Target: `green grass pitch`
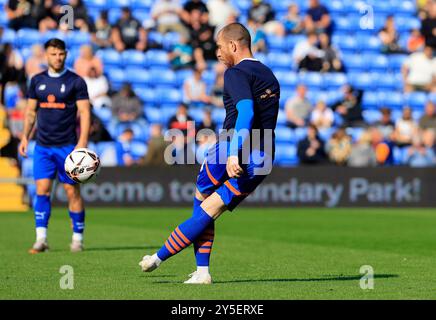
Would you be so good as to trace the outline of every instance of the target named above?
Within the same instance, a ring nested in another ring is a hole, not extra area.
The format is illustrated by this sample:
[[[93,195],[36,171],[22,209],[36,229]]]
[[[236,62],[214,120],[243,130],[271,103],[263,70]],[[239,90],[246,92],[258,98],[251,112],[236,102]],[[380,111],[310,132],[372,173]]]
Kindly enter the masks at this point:
[[[50,252],[32,256],[26,252],[34,240],[33,217],[32,213],[0,213],[0,299],[269,299],[436,299],[436,211],[428,209],[304,209],[241,208],[230,214],[226,214],[217,222],[215,243],[212,254],[211,272],[215,283],[211,286],[191,286],[181,284],[195,268],[192,246],[173,257],[152,273],[141,273],[138,263],[144,254],[156,252],[176,225],[190,216],[190,209],[96,209],[88,208],[85,241],[86,252],[71,254],[68,247],[71,235],[67,209],[53,209],[49,232]],[[359,270],[362,265],[371,265],[375,271],[374,290],[362,290],[359,285],[361,276]],[[65,264],[74,268],[74,290],[61,290],[59,284],[62,274],[58,271]]]

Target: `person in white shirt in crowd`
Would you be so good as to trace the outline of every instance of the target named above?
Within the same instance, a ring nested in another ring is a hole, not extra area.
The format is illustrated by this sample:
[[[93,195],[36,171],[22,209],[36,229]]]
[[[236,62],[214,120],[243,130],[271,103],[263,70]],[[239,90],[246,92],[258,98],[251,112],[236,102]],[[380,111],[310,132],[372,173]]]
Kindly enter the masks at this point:
[[[323,62],[324,52],[317,47],[318,41],[318,35],[314,32],[310,32],[307,34],[307,38],[297,43],[294,48],[292,55],[295,64],[299,70],[315,71],[320,72],[323,66]]]
[[[299,85],[296,90],[296,96],[288,99],[285,105],[285,109],[287,122],[287,126],[291,128],[303,127],[306,126],[309,118],[312,107],[311,102],[306,98],[307,91],[307,87],[304,85]]]
[[[333,125],[334,119],[334,113],[331,109],[327,107],[326,103],[323,101],[318,101],[315,107],[310,116],[310,122],[320,130],[329,128]]]
[[[180,17],[183,9],[181,5],[179,0],[159,0],[155,1],[151,11],[151,18],[155,21],[157,28],[158,32],[163,34],[170,31],[182,33],[186,34],[187,30],[186,29],[181,22],[181,18]]]
[[[215,26],[215,31],[216,33],[224,26],[231,22],[235,22],[238,16],[239,16],[239,12],[237,8],[228,0],[209,0],[207,3],[207,7],[209,11],[209,21],[210,25]]]
[[[92,66],[88,74],[84,79],[87,85],[90,101],[94,109],[99,109],[103,107],[111,107],[111,100],[108,95],[109,88],[109,84],[106,78],[103,74],[98,75],[97,70]]]
[[[408,146],[412,144],[413,138],[415,136],[419,133],[417,124],[412,117],[412,110],[408,107],[403,108],[403,113],[402,117],[397,120],[395,124],[395,141],[397,145],[401,147]]]
[[[410,55],[403,65],[402,73],[403,73],[404,86],[404,90],[406,93],[416,91],[424,91],[426,92],[435,91],[436,87],[436,60],[433,56],[433,51],[430,46],[426,46],[423,52],[416,52]]]
[[[207,90],[206,83],[202,79],[202,69],[195,69],[193,75],[184,81],[183,90],[183,99],[184,103],[188,104],[193,103],[200,103],[209,104],[211,101],[210,97],[207,94]]]

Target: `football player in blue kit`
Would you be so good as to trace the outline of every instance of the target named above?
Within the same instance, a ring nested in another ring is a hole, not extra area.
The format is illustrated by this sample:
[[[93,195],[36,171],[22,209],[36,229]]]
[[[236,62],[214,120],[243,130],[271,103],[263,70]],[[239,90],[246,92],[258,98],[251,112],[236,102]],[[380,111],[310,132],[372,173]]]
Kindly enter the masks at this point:
[[[33,159],[34,166],[33,170],[36,187],[36,197],[34,205],[36,232],[36,241],[29,252],[33,254],[43,252],[49,249],[47,238],[47,231],[51,210],[51,202],[50,198],[53,182],[57,175],[58,180],[63,184],[68,200],[68,209],[72,224],[73,234],[70,250],[74,252],[83,251],[83,237],[85,218],[85,212],[83,200],[80,194],[80,185],[70,179],[65,173],[64,164],[66,157],[76,148],[87,147],[90,124],[90,105],[86,83],[80,76],[65,68],[65,62],[67,54],[65,43],[59,39],[50,39],[45,44],[48,69],[32,77],[29,85],[27,106],[25,114],[23,134],[19,148],[19,152],[23,157],[27,157],[28,141],[33,127],[36,121],[36,142]],[[77,114],[80,119],[80,134],[77,138]]]
[[[215,230],[215,220],[225,211],[235,209],[265,178],[271,171],[274,158],[275,140],[274,133],[279,109],[280,89],[279,83],[270,69],[252,56],[250,32],[240,23],[232,23],[220,30],[217,36],[217,58],[228,67],[224,75],[224,103],[226,110],[226,116],[218,142],[208,153],[197,178],[197,188],[194,200],[192,217],[176,227],[159,251],[152,255],[145,255],[139,264],[144,272],[154,271],[162,263],[193,243],[197,269],[185,283],[192,284],[211,284],[212,280],[209,270],[209,265]],[[258,139],[254,138],[256,131]]]

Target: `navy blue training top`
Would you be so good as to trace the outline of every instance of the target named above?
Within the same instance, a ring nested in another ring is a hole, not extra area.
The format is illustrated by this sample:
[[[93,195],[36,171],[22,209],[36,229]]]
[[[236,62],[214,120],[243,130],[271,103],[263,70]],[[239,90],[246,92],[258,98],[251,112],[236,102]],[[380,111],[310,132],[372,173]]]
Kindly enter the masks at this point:
[[[77,136],[76,132],[77,120],[77,110],[76,101],[89,99],[86,84],[82,78],[72,71],[66,70],[58,77],[50,77],[47,70],[32,77],[28,92],[28,98],[37,100],[37,131],[36,140],[38,144],[45,146],[63,146],[77,143]]]
[[[236,106],[239,101],[246,99],[251,99],[254,103],[254,116],[252,129],[272,129],[273,137],[277,122],[277,118],[279,110],[280,86],[278,81],[270,69],[259,61],[251,59],[247,59],[242,61],[238,64],[226,70],[224,77],[224,94],[223,99],[226,112],[226,117],[222,128],[226,130],[234,129],[238,113]]]

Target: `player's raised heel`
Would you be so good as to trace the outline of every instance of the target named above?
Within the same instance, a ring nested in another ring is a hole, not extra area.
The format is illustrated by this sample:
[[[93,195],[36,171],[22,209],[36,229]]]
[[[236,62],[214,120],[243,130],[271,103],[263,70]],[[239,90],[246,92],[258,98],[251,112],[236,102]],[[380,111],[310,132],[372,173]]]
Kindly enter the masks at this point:
[[[142,271],[145,272],[151,272],[156,269],[159,265],[154,257],[149,255],[147,255],[143,257],[142,261],[139,262],[139,266],[141,266]]]
[[[49,249],[49,247],[46,239],[40,239],[36,241],[32,247],[28,252],[31,254],[39,254],[37,253],[47,252]]]
[[[184,284],[212,284],[212,279],[210,274],[208,273],[200,273],[196,271],[189,275],[190,277],[191,278],[184,282]]]
[[[76,252],[80,252],[84,250],[83,242],[81,241],[73,240],[71,244],[70,245],[70,251],[75,253]]]

